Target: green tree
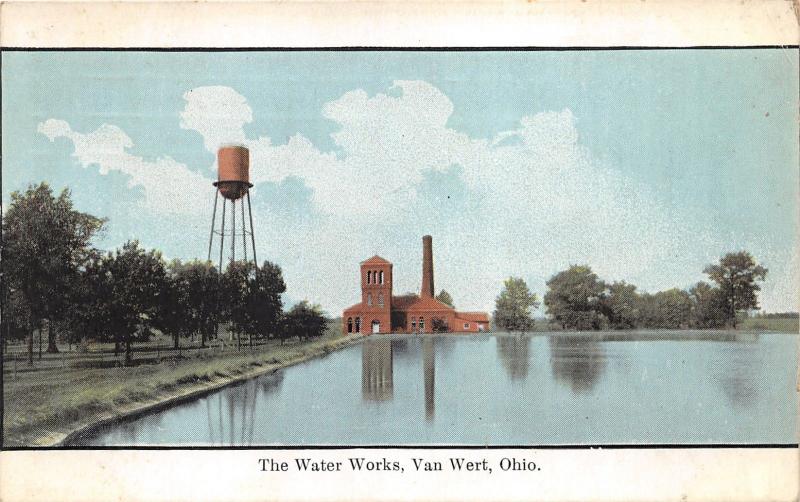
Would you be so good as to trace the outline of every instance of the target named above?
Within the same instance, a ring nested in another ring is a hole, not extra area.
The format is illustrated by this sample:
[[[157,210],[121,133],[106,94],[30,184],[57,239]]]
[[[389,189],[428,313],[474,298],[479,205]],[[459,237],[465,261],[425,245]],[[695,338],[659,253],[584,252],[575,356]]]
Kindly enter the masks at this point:
[[[192,332],[200,334],[201,342],[201,347],[205,347],[207,341],[215,331],[218,315],[218,310],[220,295],[220,279],[218,271],[210,261],[193,261],[184,264],[179,271],[180,276],[187,289],[186,302],[186,307]]]
[[[322,336],[325,332],[327,324],[327,320],[323,314],[319,305],[310,303],[305,300],[294,305],[286,314],[283,321],[284,327],[284,336],[288,338],[297,337],[300,339],[305,339]]]
[[[539,303],[536,293],[531,293],[523,278],[509,277],[504,283],[504,288],[496,299],[493,316],[496,326],[503,330],[512,331],[526,331],[534,328],[534,320],[532,316],[532,311],[539,307]]]
[[[173,335],[173,348],[178,349],[180,345],[180,338],[193,334],[196,328],[193,314],[189,300],[189,290],[190,286],[185,271],[186,266],[177,259],[172,261],[166,269],[166,275],[163,282],[158,311],[154,320],[154,325],[166,334]]]
[[[455,308],[452,297],[451,296],[446,290],[441,290],[441,291],[436,297],[436,299],[445,304],[453,308]]]
[[[431,321],[431,326],[432,332],[437,333],[441,333],[448,332],[449,328],[448,324],[446,320],[438,317],[434,317]]]
[[[23,193],[14,191],[11,195],[11,203],[4,218],[2,258],[4,277],[11,292],[20,292],[28,313],[28,363],[33,364],[33,329],[40,329],[44,318],[53,321],[61,318],[70,307],[67,301],[71,284],[78,277],[80,265],[91,251],[91,239],[102,227],[105,220],[74,210],[69,191],[65,189],[56,198],[47,183],[31,186]],[[56,352],[55,330],[49,330],[48,352]]]
[[[602,301],[602,311],[608,319],[609,327],[613,329],[629,329],[637,327],[640,321],[640,299],[635,286],[622,281],[610,284],[606,294]]]
[[[691,321],[692,303],[689,293],[680,289],[675,288],[665,291],[659,292],[653,295],[647,294],[642,295],[642,324],[646,327],[664,329],[676,329],[689,326]]]
[[[70,306],[65,319],[65,327],[69,332],[71,341],[78,342],[88,337],[100,341],[106,341],[110,338],[111,318],[111,282],[104,263],[104,256],[96,252],[91,254],[81,268],[81,272],[73,282],[69,291],[69,302]]]
[[[220,299],[220,311],[229,324],[229,329],[237,337],[237,347],[241,349],[241,334],[251,333],[252,323],[250,316],[250,289],[252,278],[255,274],[255,268],[251,262],[237,261],[229,264],[223,275]]]
[[[727,319],[727,312],[726,303],[720,288],[716,288],[701,280],[689,290],[689,294],[692,300],[692,326],[699,328],[715,328],[724,326]]]
[[[131,364],[131,343],[136,339],[143,339],[148,335],[160,312],[162,300],[161,296],[165,290],[166,270],[160,252],[154,250],[146,251],[139,247],[138,241],[130,241],[114,253],[109,253],[103,263],[106,275],[110,282],[111,295],[110,322],[115,339],[115,345],[125,344],[125,365]]]
[[[279,331],[283,307],[281,295],[285,292],[286,286],[279,266],[266,260],[255,273],[251,279],[247,313],[249,321],[248,326],[251,332],[259,336],[268,338],[275,335]]]
[[[727,319],[736,329],[736,317],[738,312],[759,308],[757,296],[760,287],[756,282],[764,280],[768,271],[765,267],[757,264],[751,253],[744,251],[729,253],[720,259],[720,263],[708,265],[703,271],[719,286],[725,302]]]
[[[544,298],[544,303],[551,318],[558,323],[565,329],[589,330],[602,328],[608,320],[601,312],[605,289],[605,285],[592,271],[588,265],[572,265],[567,269],[556,274],[547,281],[548,290]]]

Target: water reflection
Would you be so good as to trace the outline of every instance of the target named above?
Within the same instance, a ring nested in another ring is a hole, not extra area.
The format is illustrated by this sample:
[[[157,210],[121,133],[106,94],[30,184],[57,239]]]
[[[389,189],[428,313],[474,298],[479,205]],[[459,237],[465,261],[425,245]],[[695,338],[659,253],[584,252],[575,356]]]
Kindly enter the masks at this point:
[[[364,401],[391,401],[394,396],[394,360],[396,356],[400,362],[403,358],[419,357],[419,345],[415,346],[416,350],[410,350],[408,341],[388,338],[372,338],[362,342],[362,396]],[[435,360],[437,339],[430,337],[425,337],[421,339],[422,355],[422,368],[424,388],[425,415],[427,421],[433,420],[435,413]]]
[[[425,407],[425,415],[427,420],[433,420],[435,412],[435,340],[432,338],[425,338],[422,343],[423,349],[424,371]]]
[[[573,393],[582,393],[591,391],[605,369],[606,363],[605,349],[602,344],[590,338],[583,336],[550,336],[548,340],[550,355],[551,370],[555,380],[569,384]]]
[[[739,344],[717,346],[718,356],[722,364],[716,365],[718,381],[729,404],[736,409],[754,409],[758,403],[763,390],[758,385],[763,382],[762,378],[763,362],[763,353],[758,352],[757,337],[743,335],[734,339]]]
[[[362,345],[362,397],[368,401],[378,401],[391,400],[393,396],[393,350],[392,341],[387,338],[365,340]]]
[[[252,444],[255,436],[255,425],[259,418],[256,412],[259,400],[279,390],[283,381],[283,372],[277,372],[229,388],[227,392],[217,394],[215,400],[211,397],[204,399],[205,403],[209,434],[208,441],[212,444]]]
[[[531,338],[526,335],[511,335],[507,336],[499,335],[496,338],[496,345],[498,354],[511,380],[520,380],[527,378],[529,367],[529,353]]]

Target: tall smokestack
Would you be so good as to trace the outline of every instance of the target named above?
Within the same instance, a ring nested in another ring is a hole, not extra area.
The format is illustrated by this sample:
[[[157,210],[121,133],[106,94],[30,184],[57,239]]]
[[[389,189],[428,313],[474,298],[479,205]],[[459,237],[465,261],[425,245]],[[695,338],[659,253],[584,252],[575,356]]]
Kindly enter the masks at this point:
[[[432,298],[434,295],[434,281],[433,266],[432,243],[432,237],[426,234],[423,238],[423,269],[421,295],[423,297],[427,297]]]

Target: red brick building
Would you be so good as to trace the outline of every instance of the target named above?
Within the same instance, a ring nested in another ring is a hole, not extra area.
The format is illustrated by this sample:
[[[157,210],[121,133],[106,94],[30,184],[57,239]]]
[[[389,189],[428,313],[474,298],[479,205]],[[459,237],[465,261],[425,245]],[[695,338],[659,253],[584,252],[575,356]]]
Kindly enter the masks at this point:
[[[423,269],[421,295],[393,296],[392,286],[393,278],[393,264],[377,255],[362,262],[360,267],[361,289],[361,302],[344,310],[343,315],[343,333],[430,333],[435,331],[452,332],[479,332],[489,330],[489,315],[484,312],[460,312],[434,298],[433,260],[432,253],[432,237],[426,234],[423,238]]]

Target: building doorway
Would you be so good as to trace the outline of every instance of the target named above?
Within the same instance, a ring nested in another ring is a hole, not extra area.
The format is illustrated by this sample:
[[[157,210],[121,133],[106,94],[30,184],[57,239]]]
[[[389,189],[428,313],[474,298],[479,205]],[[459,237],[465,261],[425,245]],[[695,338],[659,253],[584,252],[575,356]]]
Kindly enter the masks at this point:
[[[372,323],[372,332],[373,334],[377,334],[380,333],[380,322],[377,320],[373,320]]]

